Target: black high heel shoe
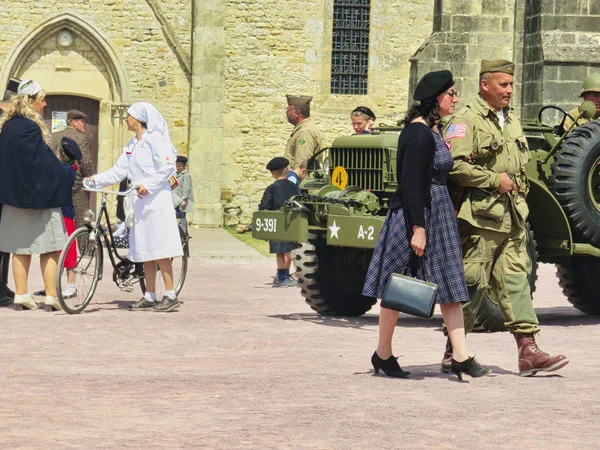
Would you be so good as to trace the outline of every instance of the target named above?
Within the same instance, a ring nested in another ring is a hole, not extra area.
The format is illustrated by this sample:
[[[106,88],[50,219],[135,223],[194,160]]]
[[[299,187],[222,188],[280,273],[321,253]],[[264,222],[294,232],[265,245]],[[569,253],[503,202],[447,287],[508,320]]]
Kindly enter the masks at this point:
[[[489,374],[492,372],[490,368],[486,366],[482,366],[474,357],[469,357],[464,361],[458,362],[452,359],[451,364],[451,368],[452,372],[456,374],[460,382],[465,382],[462,375],[466,374],[474,378],[484,376]]]
[[[371,362],[377,375],[381,369],[388,377],[403,378],[407,378],[410,372],[404,371],[399,365],[396,357],[392,356],[385,360],[381,359],[375,351],[371,358]]]

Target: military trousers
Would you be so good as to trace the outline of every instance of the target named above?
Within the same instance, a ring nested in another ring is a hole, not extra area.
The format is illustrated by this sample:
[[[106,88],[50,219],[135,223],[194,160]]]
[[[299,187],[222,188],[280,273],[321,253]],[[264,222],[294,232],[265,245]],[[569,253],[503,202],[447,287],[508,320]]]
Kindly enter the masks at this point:
[[[478,228],[461,221],[459,226],[461,239],[466,282],[469,290],[470,301],[463,305],[465,332],[471,332],[475,323],[477,314],[484,299],[488,295],[497,301],[502,313],[507,330],[513,333],[537,333],[541,329],[532,303],[531,291],[528,278],[532,269],[532,264],[527,252],[526,242],[527,234],[524,226],[513,222],[512,231],[505,233]]]

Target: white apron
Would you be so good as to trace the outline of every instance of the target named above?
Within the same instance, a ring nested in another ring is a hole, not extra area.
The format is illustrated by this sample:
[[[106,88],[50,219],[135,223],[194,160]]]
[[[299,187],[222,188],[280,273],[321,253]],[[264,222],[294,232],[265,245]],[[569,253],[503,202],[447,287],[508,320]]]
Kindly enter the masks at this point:
[[[171,144],[157,133],[146,132],[139,141],[135,137],[130,141],[113,167],[101,174],[93,175],[97,188],[119,183],[127,176],[131,181],[133,186],[144,185],[150,193],[141,197],[134,196],[133,207],[134,213],[133,224],[130,234],[128,259],[134,262],[142,262],[174,257],[183,255],[178,226],[174,209],[169,179],[175,172],[174,156]]]

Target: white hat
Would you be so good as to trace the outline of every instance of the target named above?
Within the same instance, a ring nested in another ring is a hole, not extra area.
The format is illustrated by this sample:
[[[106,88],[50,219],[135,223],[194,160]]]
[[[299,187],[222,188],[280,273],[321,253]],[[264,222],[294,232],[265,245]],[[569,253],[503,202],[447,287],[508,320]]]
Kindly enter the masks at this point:
[[[33,80],[22,80],[19,84],[17,92],[20,95],[36,96],[42,89],[39,83]]]

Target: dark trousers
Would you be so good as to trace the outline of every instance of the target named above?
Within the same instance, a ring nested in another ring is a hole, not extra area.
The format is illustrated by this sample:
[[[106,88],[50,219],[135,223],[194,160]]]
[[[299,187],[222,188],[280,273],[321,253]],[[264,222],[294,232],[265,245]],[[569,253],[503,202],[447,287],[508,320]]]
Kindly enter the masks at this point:
[[[187,232],[188,234],[187,223],[186,212],[181,211],[179,207],[176,207],[175,209],[176,215],[176,217],[179,221],[181,227],[184,231],[187,236]]]
[[[0,304],[4,304],[11,300],[14,296],[14,293],[7,287],[9,272],[9,267],[10,259],[11,255],[8,253],[0,252]]]
[[[8,282],[8,277],[10,257],[10,253],[0,252],[0,287],[6,286]]]

